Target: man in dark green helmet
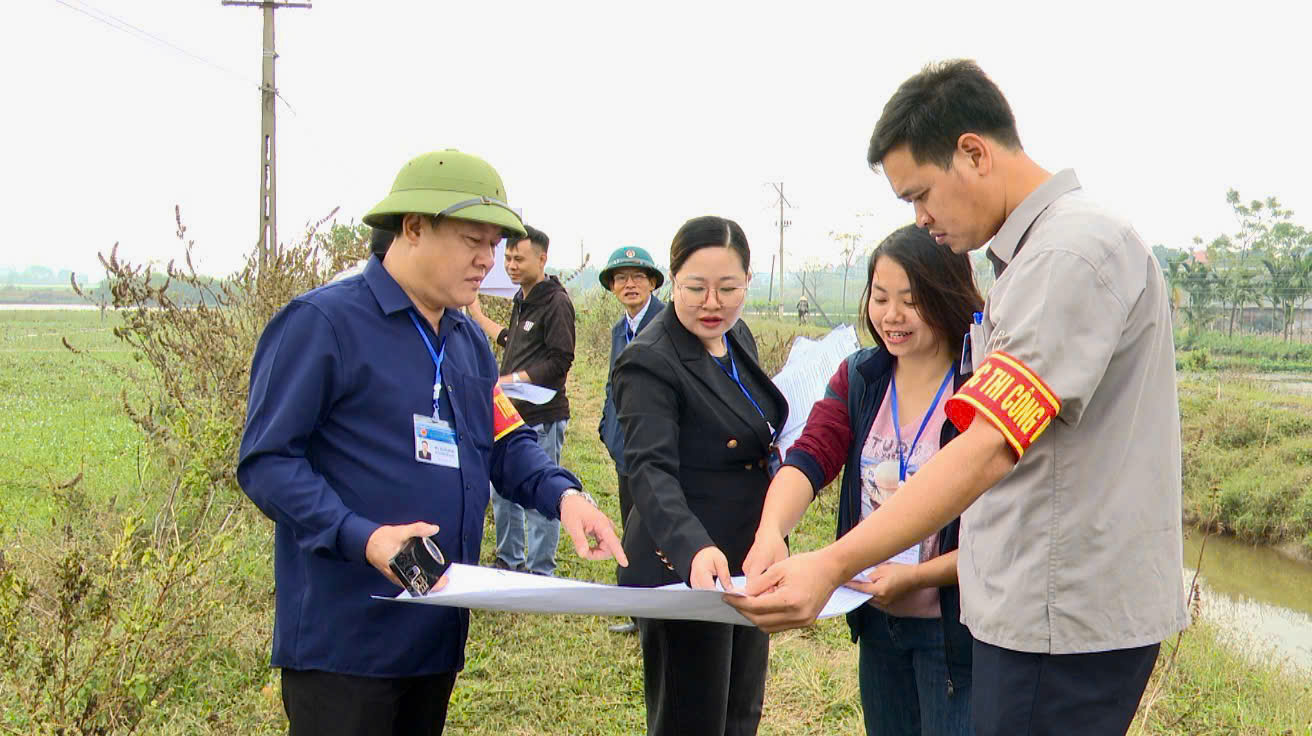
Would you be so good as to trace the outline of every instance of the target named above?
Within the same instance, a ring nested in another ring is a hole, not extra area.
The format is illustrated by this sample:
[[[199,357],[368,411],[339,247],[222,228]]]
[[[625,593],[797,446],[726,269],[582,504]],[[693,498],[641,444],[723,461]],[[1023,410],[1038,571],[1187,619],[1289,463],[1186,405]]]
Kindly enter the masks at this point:
[[[243,489],[275,525],[276,612],[271,664],[282,669],[282,694],[292,734],[441,734],[457,672],[462,668],[469,620],[467,609],[399,605],[374,599],[401,590],[387,563],[407,539],[431,536],[450,561],[477,563],[490,484],[507,497],[561,521],[581,557],[627,561],[612,526],[574,476],[551,462],[497,384],[497,367],[482,330],[459,311],[473,300],[493,260],[493,249],[506,233],[523,237],[524,226],[509,205],[498,173],[481,158],[449,150],[422,155],[405,164],[387,197],[363,218],[366,224],[397,234],[383,254],[376,251],[362,271],[295,298],[266,325],[253,358],[248,413],[236,474]]]

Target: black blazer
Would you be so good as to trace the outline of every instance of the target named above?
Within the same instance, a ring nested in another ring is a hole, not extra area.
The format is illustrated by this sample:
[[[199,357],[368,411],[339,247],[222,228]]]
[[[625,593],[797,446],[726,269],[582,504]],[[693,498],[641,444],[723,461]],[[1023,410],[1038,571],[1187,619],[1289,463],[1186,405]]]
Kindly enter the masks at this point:
[[[696,337],[679,323],[675,308],[665,309],[619,356],[612,375],[617,411],[624,437],[624,455],[634,507],[625,525],[623,545],[631,564],[619,570],[619,583],[634,586],[655,586],[689,580],[691,560],[702,548],[715,545],[725,552],[732,574],[742,574],[741,565],[755,538],[769,482],[766,459],[772,440],[765,421]],[[759,367],[756,343],[746,324],[740,320],[727,334],[741,376],[749,373],[770,392],[781,413],[774,425],[781,428],[787,416],[787,401]]]

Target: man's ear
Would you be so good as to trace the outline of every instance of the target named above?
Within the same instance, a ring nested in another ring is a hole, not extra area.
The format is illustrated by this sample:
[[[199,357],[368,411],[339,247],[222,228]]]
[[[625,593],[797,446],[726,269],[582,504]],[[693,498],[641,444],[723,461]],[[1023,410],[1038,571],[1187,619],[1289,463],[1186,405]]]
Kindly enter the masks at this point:
[[[404,214],[402,220],[398,239],[404,238],[412,242],[417,242],[421,236],[423,224],[424,216],[416,213]]]
[[[963,160],[970,171],[982,176],[987,175],[991,170],[993,162],[993,145],[991,141],[975,133],[968,132],[962,134],[958,140],[956,153]]]

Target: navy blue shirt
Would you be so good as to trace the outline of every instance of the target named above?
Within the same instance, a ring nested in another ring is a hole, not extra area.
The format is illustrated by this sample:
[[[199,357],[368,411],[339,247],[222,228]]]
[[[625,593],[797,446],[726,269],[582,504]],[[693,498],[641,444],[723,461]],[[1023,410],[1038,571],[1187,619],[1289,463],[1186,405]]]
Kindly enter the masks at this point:
[[[449,672],[462,669],[469,611],[445,607],[406,605],[371,599],[373,595],[395,596],[400,590],[365,560],[365,543],[378,526],[423,521],[439,524],[438,545],[453,562],[477,563],[491,481],[505,497],[557,519],[561,492],[581,483],[545,456],[532,429],[522,425],[494,440],[492,393],[499,373],[482,330],[455,310],[445,309],[437,335],[376,257],[363,273],[310,291],[289,303],[266,326],[253,357],[247,420],[236,475],[244,491],[275,524],[276,611],[272,658],[273,666],[379,677],[401,677]],[[459,470],[416,461],[413,415],[431,416],[435,364],[409,314],[415,313],[436,350],[445,339],[439,418],[451,423],[457,434]]]

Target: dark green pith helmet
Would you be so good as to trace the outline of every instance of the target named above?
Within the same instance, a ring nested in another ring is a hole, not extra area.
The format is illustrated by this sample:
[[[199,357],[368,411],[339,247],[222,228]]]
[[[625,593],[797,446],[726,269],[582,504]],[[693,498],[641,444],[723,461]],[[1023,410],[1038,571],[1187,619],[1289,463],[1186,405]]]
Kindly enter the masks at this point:
[[[522,237],[527,235],[520,217],[509,205],[502,180],[494,168],[481,158],[452,149],[419,155],[406,163],[395,178],[390,194],[363,217],[363,222],[373,227],[395,232],[399,230],[401,216],[411,213],[446,216],[500,226],[506,232]]]
[[[611,254],[604,269],[599,273],[599,280],[603,287],[610,291],[613,272],[619,268],[630,267],[640,268],[647,272],[652,284],[653,291],[660,288],[664,280],[664,276],[656,266],[649,253],[643,248],[635,246],[626,246],[617,249]]]

